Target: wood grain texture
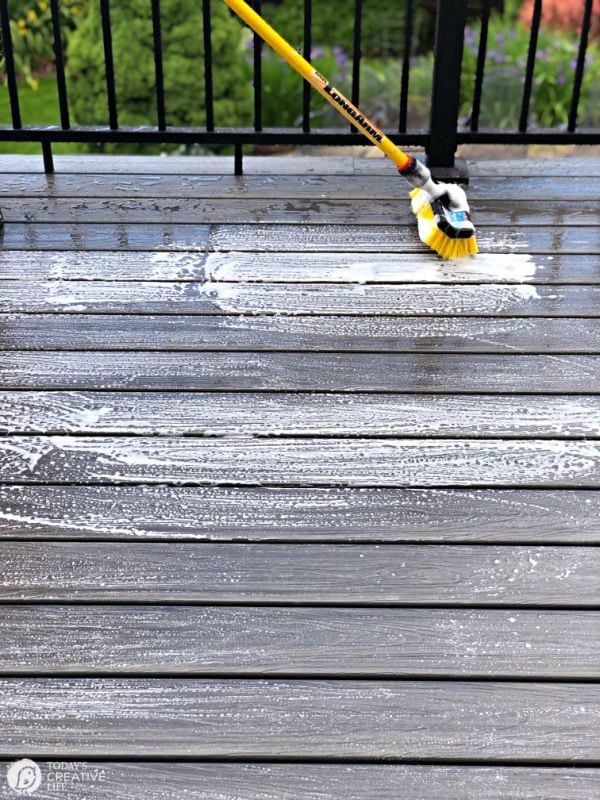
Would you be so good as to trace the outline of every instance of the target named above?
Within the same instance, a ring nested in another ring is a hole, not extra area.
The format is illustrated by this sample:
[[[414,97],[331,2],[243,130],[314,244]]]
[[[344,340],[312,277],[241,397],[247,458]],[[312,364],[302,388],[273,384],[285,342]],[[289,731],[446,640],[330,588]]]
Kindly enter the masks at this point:
[[[192,393],[30,392],[0,392],[0,433],[69,433],[220,436],[228,435],[261,436],[354,436],[501,437],[506,436],[563,438],[600,436],[600,396],[564,396],[406,395],[343,395],[211,393],[207,394]]]
[[[224,351],[255,351],[349,352],[490,353],[600,354],[600,326],[595,318],[509,317],[443,317],[317,316],[231,315],[151,315],[73,314],[20,314],[0,315],[0,350],[53,350]]]
[[[430,250],[419,241],[415,225],[408,226],[278,225],[230,225],[184,224],[149,225],[139,223],[122,223],[56,224],[39,221],[35,223],[14,223],[4,227],[1,240],[3,249],[10,250],[143,251],[192,251],[201,253],[211,251],[282,252],[324,252],[359,251],[379,254],[385,252],[412,254],[434,258]],[[558,255],[569,254],[600,254],[600,227],[556,227],[548,225],[532,227],[491,227],[482,229],[477,236],[483,254],[509,253]]]
[[[0,486],[0,539],[74,539],[229,541],[336,542],[479,542],[596,544],[600,542],[600,492],[583,490],[419,489],[270,488],[124,486]]]
[[[128,180],[140,175],[234,175],[234,156],[179,156],[171,155],[167,158],[149,155],[85,154],[54,155],[55,175],[46,177],[49,183],[59,174],[92,175],[101,174],[126,176],[122,180]],[[262,175],[281,174],[354,174],[354,156],[327,155],[309,156],[244,156],[244,173]],[[31,155],[1,154],[0,159],[0,173],[37,174],[44,178],[42,159]],[[583,159],[587,171],[570,174],[593,175],[593,160]],[[559,160],[553,159],[550,163],[558,168]],[[578,160],[571,158],[567,160],[575,165]]]
[[[597,687],[578,684],[534,685],[526,683],[317,681],[93,679],[4,679],[0,685],[5,700],[0,709],[2,756],[50,755],[59,752],[64,758],[137,755],[240,757],[397,758],[430,759],[513,759],[566,760],[583,763],[597,760],[600,705]]]
[[[194,353],[129,353],[43,352],[0,351],[0,388],[18,389],[189,390],[291,390],[429,392],[477,392],[524,393],[557,392],[575,394],[600,391],[600,358],[596,356],[570,355],[477,355],[439,354],[285,353],[220,352]]]
[[[56,173],[95,174],[152,175],[233,174],[233,156],[171,156],[167,159],[161,156],[107,155],[54,155]],[[395,175],[394,167],[373,148],[367,148],[368,156],[325,155],[309,156],[299,153],[282,156],[244,156],[244,174],[280,175],[285,174],[350,174]],[[468,158],[469,174],[475,176],[540,176],[592,177],[600,175],[599,161],[594,155],[585,156],[580,149],[576,155],[545,157],[515,157],[508,159]],[[43,173],[42,159],[31,155],[3,154],[0,158],[0,173]],[[411,152],[422,153],[421,148],[411,148]]]
[[[600,175],[600,167],[596,152],[592,149],[587,158],[579,147],[576,155],[543,157],[532,157],[523,150],[521,154],[508,159],[500,159],[467,157],[469,176],[501,177],[534,177],[542,175],[557,178],[591,177]],[[357,156],[354,160],[355,174],[394,175],[394,166],[384,157],[366,158]]]
[[[0,680],[0,757],[108,760],[107,781],[84,786],[86,800],[216,800],[403,798],[407,800],[587,800],[600,792],[598,736],[600,717],[600,397],[598,325],[600,160],[475,166],[469,191],[483,255],[449,265],[436,258],[419,242],[402,181],[383,160],[253,159],[242,180],[231,175],[232,159],[65,158],[54,177],[32,174],[38,162],[0,157],[3,226],[0,244]]]
[[[62,186],[62,176],[55,176],[55,189],[48,194],[44,186],[45,180],[32,191],[27,187],[24,194],[43,195],[8,197],[3,201],[5,222],[104,223],[122,222],[151,224],[170,223],[236,223],[318,224],[323,222],[353,225],[414,225],[414,217],[409,204],[400,196],[390,199],[378,198],[377,204],[370,204],[361,199],[339,199],[329,193],[322,199],[320,194],[303,198],[247,198],[245,185],[233,204],[231,197],[219,199],[184,196],[154,197],[155,186],[133,185],[128,189],[117,184],[97,188],[98,176],[93,178],[94,184],[82,186]],[[586,226],[599,224],[598,199],[582,199],[520,200],[473,199],[471,203],[473,215],[481,226],[504,225],[532,226],[546,225],[551,221],[558,226]],[[72,195],[78,188],[87,193],[86,198]]]
[[[462,545],[395,545],[249,544],[113,543],[47,542],[37,547],[39,558],[33,558],[29,542],[1,542],[0,547],[0,599],[4,601],[115,602],[176,602],[253,604],[257,603],[425,606],[435,604],[449,606],[549,606],[574,608],[600,605],[600,551],[595,547]]]
[[[221,225],[211,226],[208,250],[271,251],[334,251],[354,249],[369,252],[428,252],[420,241],[415,226],[385,226],[297,225]],[[481,252],[493,254],[500,253],[555,254],[571,253],[596,254],[600,252],[600,227],[571,228],[548,225],[534,227],[486,227],[478,230],[477,238]],[[160,236],[160,227],[156,232],[156,237]],[[89,225],[85,229],[93,233]],[[36,226],[43,229],[49,226]]]
[[[479,677],[557,679],[600,678],[600,612],[505,610],[482,610],[141,606],[8,606],[3,606],[0,627],[0,674],[23,675],[65,675],[84,672],[87,676],[130,674],[163,675],[278,676]]]
[[[452,262],[440,260],[432,253],[400,253],[326,252],[318,253],[292,252],[264,252],[259,255],[244,252],[150,251],[121,250],[108,253],[104,251],[20,251],[0,250],[0,279],[54,280],[203,281],[307,283],[502,283],[561,284],[600,283],[600,266],[596,257],[587,255],[532,255],[525,253],[509,253],[479,254],[477,258]]]
[[[233,436],[223,438],[58,436],[8,436],[0,439],[0,479],[4,482],[65,483],[161,483],[213,485],[257,485],[434,486],[600,487],[600,441],[541,439],[442,439],[290,438],[280,439]]]
[[[87,764],[83,771],[90,777],[83,790],[81,782],[73,781],[60,786],[60,797],[68,800],[144,800],[216,800],[268,800],[399,800],[508,800],[589,800],[600,792],[600,770],[582,767],[557,768],[544,766],[533,767],[461,766],[381,764],[373,765],[349,764],[255,763],[191,762],[169,763],[161,762],[125,763],[100,761]],[[53,763],[38,760],[44,779],[36,794],[39,800],[57,800]]]
[[[66,313],[135,313],[245,315],[384,315],[407,316],[456,315],[503,316],[600,317],[600,286],[546,286],[491,284],[477,285],[417,284],[396,285],[382,284],[301,284],[209,282],[197,283],[105,281],[10,281],[0,281],[0,312],[21,313],[61,312]]]
[[[193,199],[277,199],[282,198],[293,204],[295,200],[307,198],[321,201],[354,200],[360,203],[370,200],[394,199],[407,205],[407,184],[393,172],[377,176],[362,174],[359,179],[351,175],[306,174],[294,175],[248,175],[241,177],[225,174],[201,175],[150,175],[128,180],[121,175],[99,175],[55,174],[51,182],[43,175],[14,175],[9,182],[3,182],[4,205],[8,208],[13,198],[17,201],[28,195],[41,195],[44,199],[35,213],[34,204],[29,205],[35,217],[48,213],[44,206],[48,200],[63,197],[69,198],[75,214],[95,197],[110,199],[169,198],[177,204],[182,198]],[[468,190],[470,200],[515,201],[539,201],[540,197],[546,202],[600,200],[600,190],[596,177],[581,176],[575,181],[561,180],[541,174],[533,177],[513,176],[492,177],[476,176],[470,182]]]

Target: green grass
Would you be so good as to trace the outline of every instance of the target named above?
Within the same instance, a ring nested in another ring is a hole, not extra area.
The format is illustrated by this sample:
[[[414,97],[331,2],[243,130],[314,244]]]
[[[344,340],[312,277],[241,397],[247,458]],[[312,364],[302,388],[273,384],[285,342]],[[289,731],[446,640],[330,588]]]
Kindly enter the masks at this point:
[[[31,89],[26,83],[21,83],[19,87],[19,98],[23,125],[52,125],[60,122],[56,82],[55,77],[41,78],[38,90]],[[34,142],[17,143],[11,142],[0,142],[0,154],[14,153],[41,154],[41,144]],[[0,85],[0,125],[12,124],[7,86]],[[70,154],[82,152],[82,145],[78,143],[68,143],[53,145],[53,152],[57,154]]]

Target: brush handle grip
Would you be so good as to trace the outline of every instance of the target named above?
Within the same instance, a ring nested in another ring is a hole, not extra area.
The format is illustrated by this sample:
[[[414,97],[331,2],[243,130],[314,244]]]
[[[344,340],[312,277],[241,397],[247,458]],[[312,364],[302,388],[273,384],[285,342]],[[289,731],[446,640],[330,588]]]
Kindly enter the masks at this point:
[[[235,13],[330,103],[338,112],[357,128],[401,170],[405,170],[412,162],[412,157],[406,154],[398,147],[369,119],[322,75],[259,15],[243,0],[224,0],[231,10]]]

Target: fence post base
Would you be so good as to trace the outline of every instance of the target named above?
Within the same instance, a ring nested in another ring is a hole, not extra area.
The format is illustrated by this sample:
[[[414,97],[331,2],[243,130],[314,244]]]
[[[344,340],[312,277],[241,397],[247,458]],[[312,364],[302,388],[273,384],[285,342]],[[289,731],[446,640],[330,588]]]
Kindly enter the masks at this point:
[[[467,185],[469,182],[469,175],[468,166],[466,160],[457,156],[454,160],[454,166],[449,167],[437,166],[428,164],[429,167],[435,180],[448,183],[457,183]]]

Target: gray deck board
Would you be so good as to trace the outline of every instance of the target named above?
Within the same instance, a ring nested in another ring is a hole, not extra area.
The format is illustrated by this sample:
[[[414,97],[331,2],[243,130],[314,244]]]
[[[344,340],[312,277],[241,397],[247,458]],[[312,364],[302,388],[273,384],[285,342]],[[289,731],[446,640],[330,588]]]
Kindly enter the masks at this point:
[[[600,544],[600,494],[597,490],[465,489],[369,489],[292,487],[282,488],[128,486],[9,486],[0,484],[0,539],[111,540],[129,541],[144,540],[177,541],[380,542],[476,543]]]
[[[11,197],[18,201],[12,206],[18,208],[20,199],[29,195],[43,195],[42,203],[30,205],[37,218],[47,212],[50,202],[63,196],[76,201],[71,204],[75,213],[85,208],[93,198],[169,198],[174,201],[208,198],[212,200],[224,198],[244,199],[283,198],[292,204],[298,199],[377,201],[388,199],[405,200],[410,187],[393,172],[389,174],[373,176],[363,173],[358,181],[355,176],[318,174],[294,175],[249,175],[242,177],[230,175],[161,175],[141,176],[131,179],[123,175],[55,175],[50,181],[43,175],[18,175],[3,183],[0,193],[8,199],[3,203],[9,208]],[[595,176],[581,176],[576,180],[558,180],[554,177],[541,174],[533,177],[518,176],[474,177],[469,186],[469,199],[539,201],[542,196],[546,202],[572,200],[600,200],[600,188]]]
[[[0,674],[45,675],[82,674],[91,675],[166,675],[293,676],[464,677],[473,678],[600,679],[600,612],[508,610],[245,607],[3,605],[3,634],[0,646]]]
[[[283,284],[214,282],[195,283],[104,281],[10,281],[0,281],[0,313],[40,313],[61,311],[67,313],[134,313],[246,315],[359,315],[430,316],[439,314],[450,316],[548,316],[553,317],[600,316],[600,286],[542,286],[495,284],[470,285],[426,284],[386,285]]]
[[[587,284],[600,284],[600,267],[597,257],[592,255],[539,255],[524,253],[480,253],[477,258],[455,262],[442,260],[429,253],[399,253],[343,251],[315,252],[264,252],[259,255],[237,251],[203,253],[191,249],[172,252],[134,250],[94,251],[50,250],[0,251],[0,279],[33,280],[176,281],[180,282],[213,281],[237,282],[366,284],[389,283],[446,283]]]
[[[149,755],[202,757],[209,756],[324,758],[340,756],[356,759],[457,759],[566,761],[585,764],[598,760],[597,730],[600,723],[600,699],[595,685],[563,684],[430,682],[234,680],[40,679],[1,679],[0,690],[5,699],[0,709],[0,725],[4,734],[0,751],[4,757],[32,753],[41,756],[59,752],[67,759],[101,756]]]
[[[506,436],[563,438],[600,437],[600,396],[578,396],[443,395],[305,394],[145,392],[0,392],[0,433],[30,433],[53,434],[78,433],[143,435],[246,436],[341,436],[502,438]]]
[[[424,316],[420,317],[338,316],[214,315],[86,314],[72,312],[41,314],[0,314],[0,350],[9,350],[168,351],[251,351],[400,353],[405,352],[433,353],[594,354],[600,354],[600,327],[596,318],[538,317],[496,317]]]
[[[495,606],[600,607],[600,548],[582,546],[416,545],[381,545],[273,544],[191,543],[49,542],[40,546],[44,559],[32,559],[29,542],[1,542],[0,547],[0,601],[112,602],[286,604]]]
[[[115,483],[166,483],[199,485],[334,485],[363,487],[374,486],[449,486],[597,487],[600,479],[600,440],[419,438],[262,438],[247,436],[194,438],[145,436],[125,437],[64,435],[60,436],[9,436],[0,438],[0,481],[9,482],[108,484]]]
[[[292,800],[392,800],[589,800],[600,792],[600,334],[598,330],[600,273],[599,158],[473,164],[469,188],[482,254],[456,263],[442,262],[419,242],[403,182],[381,158],[252,158],[242,179],[232,176],[232,158],[58,157],[55,176],[40,175],[40,159],[0,156],[0,204],[4,214],[0,267],[0,758],[52,759],[85,761],[103,771],[104,781],[60,790],[66,800]],[[56,800],[45,781],[36,796]]]
[[[546,393],[580,394],[600,392],[600,357],[591,355],[496,355],[357,353],[288,353],[218,352],[194,353],[160,352],[96,352],[92,358],[88,352],[34,352],[0,351],[0,385],[1,389],[132,390],[234,390],[372,392],[410,392],[447,393],[451,392]]]
[[[251,800],[348,800],[438,800],[589,800],[600,792],[600,774],[598,770],[582,767],[537,767],[463,766],[380,764],[346,764],[187,762],[132,762],[94,761],[85,772],[96,779],[85,784],[85,797],[90,800],[188,800]],[[66,800],[81,800],[81,786],[65,783],[59,795]],[[56,789],[47,790],[43,784],[36,793],[39,800],[56,800]],[[43,774],[52,772],[53,763],[37,759]]]
[[[160,156],[86,155],[59,155],[54,157],[56,174],[82,174],[169,175],[233,175],[233,156],[192,156],[164,158]],[[373,157],[354,157],[346,155],[319,156],[244,156],[244,174],[281,175],[285,174],[350,175],[356,174],[395,175],[394,166],[372,149]],[[562,157],[519,157],[499,160],[484,158],[468,159],[469,173],[474,176],[537,176],[541,174],[557,177],[587,177],[600,176],[600,163],[597,157],[570,154]],[[13,174],[43,174],[42,157],[3,154],[0,158],[0,173]]]
[[[39,222],[34,223],[13,223],[3,229],[4,249],[19,250],[131,251],[136,250],[166,252],[192,251],[202,253],[214,251],[279,252],[335,252],[353,250],[377,254],[384,252],[416,254],[437,262],[429,249],[419,241],[414,226],[382,225],[351,226],[323,224],[309,225],[253,224],[249,225],[169,224],[146,225],[142,223],[68,223],[62,224]],[[509,253],[559,255],[600,253],[600,227],[557,227],[549,224],[545,226],[515,226],[482,228],[478,240],[483,251],[488,254]]]
[[[92,186],[100,196],[77,199],[77,190],[88,191],[84,186],[76,186],[53,192],[51,198],[23,197],[30,193],[25,186],[23,194],[5,199],[5,220],[12,223],[38,221],[48,222],[111,223],[116,221],[150,224],[174,222],[179,223],[238,223],[314,224],[322,222],[325,217],[329,223],[361,225],[414,225],[414,217],[408,205],[398,195],[392,200],[379,198],[377,204],[366,202],[362,199],[338,199],[334,189],[326,194],[297,199],[255,198],[245,185],[242,189],[249,197],[233,204],[230,199],[211,199],[212,191],[204,192],[209,198],[180,198],[175,187],[165,189],[173,196],[164,198],[159,196],[161,187],[152,184],[144,191],[134,190],[128,193],[118,183],[104,187]],[[473,199],[472,210],[475,217],[482,220],[484,226],[513,224],[520,226],[546,225],[550,219],[557,226],[588,226],[597,223],[598,197],[585,198],[587,183],[583,179],[582,196],[576,200],[524,200]],[[42,183],[33,194],[45,194]],[[60,179],[54,179],[60,187]]]

